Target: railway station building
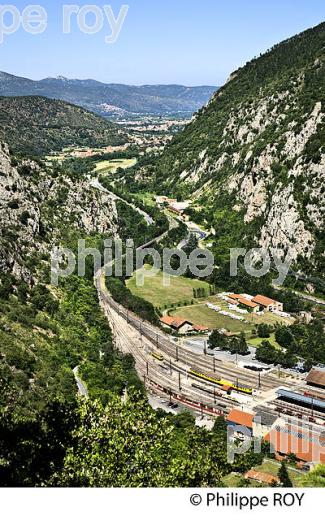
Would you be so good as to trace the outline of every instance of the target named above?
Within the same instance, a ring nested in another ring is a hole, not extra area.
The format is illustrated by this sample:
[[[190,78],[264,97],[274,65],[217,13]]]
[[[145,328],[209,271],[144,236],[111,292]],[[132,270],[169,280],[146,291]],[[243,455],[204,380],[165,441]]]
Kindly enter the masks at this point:
[[[307,385],[316,387],[321,388],[325,388],[325,369],[319,368],[312,368],[306,378]]]
[[[244,427],[249,434],[250,438],[253,434],[253,423],[254,415],[250,413],[243,411],[239,409],[232,409],[226,418],[226,422],[229,427],[234,429],[234,435],[242,439],[244,436],[242,432],[235,430],[239,427]]]

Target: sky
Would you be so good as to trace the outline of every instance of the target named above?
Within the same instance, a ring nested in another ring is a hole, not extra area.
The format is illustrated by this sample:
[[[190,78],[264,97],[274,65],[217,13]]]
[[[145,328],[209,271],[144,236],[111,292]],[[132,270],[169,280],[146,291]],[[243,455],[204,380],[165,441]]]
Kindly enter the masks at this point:
[[[0,40],[3,33],[3,41],[0,45],[0,70],[33,79],[62,75],[71,78],[91,78],[108,83],[147,84],[222,85],[232,71],[277,43],[325,20],[325,0],[104,0],[96,4],[97,22],[103,21],[102,30],[99,23],[96,33],[94,26],[96,18],[94,13],[86,15],[86,24],[94,30],[94,34],[86,34],[80,30],[80,26],[87,2],[75,0],[70,3],[79,6],[79,26],[76,13],[71,16],[70,33],[63,34],[63,4],[70,4],[68,0],[33,0],[47,12],[46,30],[41,34],[31,34],[27,32],[28,26],[17,18],[30,3],[25,1],[11,0],[10,4],[16,8],[16,24],[11,34],[6,34],[8,26],[13,25],[13,16],[7,12],[0,12]],[[109,36],[112,31],[103,7],[110,5],[116,19],[123,4],[129,5],[125,19],[115,43],[105,43],[105,36]],[[88,3],[94,5],[96,0]]]

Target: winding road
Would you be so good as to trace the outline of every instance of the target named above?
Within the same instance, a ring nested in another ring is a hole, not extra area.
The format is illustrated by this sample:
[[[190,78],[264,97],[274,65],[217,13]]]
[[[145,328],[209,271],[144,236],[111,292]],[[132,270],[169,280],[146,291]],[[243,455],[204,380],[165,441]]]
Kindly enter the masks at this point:
[[[90,185],[92,187],[99,190],[100,191],[109,195],[114,201],[119,200],[123,202],[132,208],[141,215],[143,216],[146,221],[148,225],[150,225],[154,224],[154,220],[153,219],[150,215],[133,204],[120,197],[107,189],[100,183],[98,178],[91,180]]]

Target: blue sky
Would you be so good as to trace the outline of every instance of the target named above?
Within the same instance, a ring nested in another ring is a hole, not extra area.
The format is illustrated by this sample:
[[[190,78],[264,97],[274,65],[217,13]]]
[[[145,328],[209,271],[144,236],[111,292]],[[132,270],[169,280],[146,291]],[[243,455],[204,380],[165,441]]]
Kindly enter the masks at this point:
[[[76,78],[93,78],[102,81],[135,84],[178,83],[189,85],[221,85],[232,71],[278,42],[305,29],[325,20],[325,0],[124,0],[118,1],[101,0],[96,6],[111,5],[116,16],[123,2],[129,5],[129,10],[117,41],[113,44],[105,44],[104,39],[111,31],[106,18],[102,31],[93,35],[82,34],[72,16],[71,34],[62,34],[62,6],[69,3],[78,5],[95,4],[96,0],[87,1],[35,0],[31,2],[10,0],[10,4],[16,6],[20,12],[30,3],[43,5],[48,14],[48,25],[44,34],[34,35],[26,33],[22,27],[13,34],[4,36],[4,42],[0,46],[0,70],[35,79],[60,75]],[[3,20],[8,24],[12,21],[7,14]],[[88,24],[92,23],[93,17],[88,17]]]

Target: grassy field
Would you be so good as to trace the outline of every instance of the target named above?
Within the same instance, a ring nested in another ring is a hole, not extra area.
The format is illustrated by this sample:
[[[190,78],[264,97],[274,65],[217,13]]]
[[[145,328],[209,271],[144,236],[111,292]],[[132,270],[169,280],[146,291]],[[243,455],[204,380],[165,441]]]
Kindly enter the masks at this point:
[[[132,194],[135,198],[136,199],[140,201],[147,206],[156,207],[155,195],[147,192],[142,192],[144,193],[139,192],[141,193],[136,193]]]
[[[127,282],[127,286],[131,291],[134,294],[145,299],[153,304],[153,305],[162,309],[179,304],[184,305],[184,301],[190,303],[194,299],[193,292],[193,288],[197,288],[201,287],[206,289],[208,295],[209,293],[209,284],[205,282],[182,277],[171,277],[170,286],[166,287],[163,284],[163,274],[160,270],[154,277],[145,278],[143,287],[137,286],[135,273]],[[151,268],[148,266],[143,267],[146,269]]]
[[[266,459],[260,466],[255,466],[254,470],[268,473],[277,476],[280,467],[280,463],[276,461],[270,459]],[[304,472],[294,469],[287,464],[288,473],[291,480],[293,484],[293,486],[298,487],[300,486],[302,481],[306,474]]]
[[[252,332],[255,326],[261,323],[266,323],[272,325],[276,323],[284,323],[288,324],[288,320],[280,318],[270,313],[266,313],[261,316],[251,313],[245,315],[241,315],[232,310],[231,312],[240,316],[243,316],[248,323],[244,323],[223,315],[207,307],[206,303],[209,301],[219,306],[224,310],[228,310],[228,304],[217,296],[209,296],[209,285],[205,282],[182,277],[172,277],[170,286],[166,287],[163,284],[163,275],[160,270],[154,277],[145,278],[143,287],[137,286],[135,273],[127,282],[127,286],[132,293],[150,302],[156,307],[162,310],[168,310],[171,315],[187,319],[193,323],[208,327],[210,330],[217,329],[226,329],[235,333],[245,332],[247,338],[250,344],[256,346],[260,345],[263,339],[252,337]],[[193,295],[193,288],[202,287],[206,289],[206,298],[195,299]],[[279,348],[279,346],[275,340],[274,333],[268,340],[275,346]],[[145,266],[144,269],[149,269],[151,266]]]
[[[243,482],[248,487],[252,487],[257,488],[262,487],[266,487],[266,486],[257,482],[252,481],[248,480],[248,481],[245,480],[243,475],[235,473],[230,473],[232,474],[227,475],[221,479],[223,483],[226,487],[236,488],[237,487],[243,487]]]
[[[116,173],[117,169],[119,168],[126,169],[131,167],[135,165],[137,161],[138,160],[134,158],[132,159],[119,159],[99,161],[96,165],[96,171],[98,174],[115,173]]]
[[[256,347],[260,346],[263,341],[267,341],[271,343],[274,347],[279,349],[281,348],[280,346],[275,339],[275,335],[273,332],[270,336],[270,338],[265,338],[255,337],[250,339],[249,342],[252,345]]]
[[[276,461],[270,459],[266,459],[262,464],[253,468],[253,470],[268,473],[274,476],[278,476],[278,472],[281,464]],[[241,486],[244,480],[244,475],[236,473],[231,473],[223,478],[222,480],[225,486],[230,487],[236,487]],[[294,487],[299,487],[302,485],[302,481],[305,475],[305,473],[287,466],[289,475]],[[248,487],[269,487],[264,484],[261,484],[256,481],[248,480]]]
[[[210,309],[204,304],[192,305],[194,306],[182,307],[170,313],[172,315],[184,318],[199,325],[207,326],[210,330],[224,328],[232,331],[233,332],[243,332],[250,333],[252,330],[252,326],[232,319],[230,317],[224,316]]]
[[[281,318],[271,313],[266,313],[261,316],[251,313],[244,315],[239,314],[233,311],[228,311],[238,316],[243,316],[248,323],[244,323],[223,315],[222,315],[206,306],[207,301],[211,302],[220,307],[224,310],[228,310],[228,304],[218,297],[213,295],[203,302],[201,301],[197,305],[189,307],[181,307],[171,313],[174,315],[183,317],[202,325],[209,327],[211,329],[217,329],[224,328],[236,333],[244,331],[248,336],[249,342],[258,347],[263,340],[262,338],[255,338],[249,339],[250,334],[256,325],[263,323],[274,325],[277,323],[284,324],[293,323],[288,320]],[[276,342],[273,334],[269,339],[270,342],[279,348],[279,346]]]

